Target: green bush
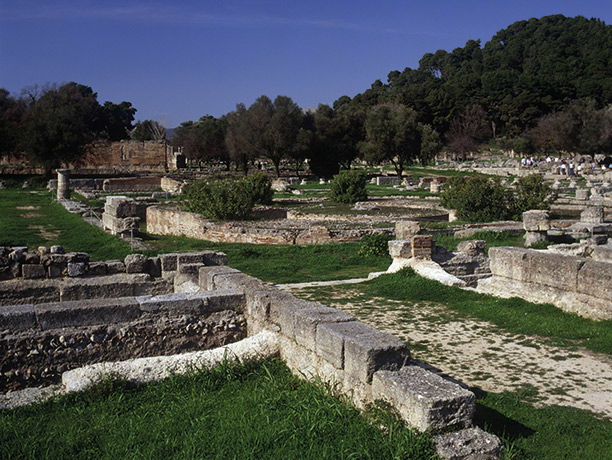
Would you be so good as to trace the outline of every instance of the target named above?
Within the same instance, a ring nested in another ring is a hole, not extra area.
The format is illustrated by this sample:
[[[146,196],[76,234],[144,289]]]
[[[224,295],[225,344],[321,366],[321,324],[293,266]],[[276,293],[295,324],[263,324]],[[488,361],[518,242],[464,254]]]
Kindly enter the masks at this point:
[[[367,177],[365,173],[360,171],[350,170],[348,171],[342,171],[333,177],[331,184],[331,199],[336,202],[341,203],[354,203],[358,201],[363,201],[367,199],[366,184]]]
[[[386,234],[369,234],[371,235],[366,235],[361,239],[360,246],[358,251],[358,255],[365,257],[370,256],[383,256],[388,255],[388,241],[392,240],[393,236]]]
[[[471,222],[485,222],[510,219],[514,217],[514,200],[512,192],[501,184],[500,180],[477,176],[472,177],[454,177],[450,179],[448,186],[441,195],[441,205],[447,208],[456,210],[458,218]]]
[[[271,181],[268,175],[262,172],[257,172],[248,176],[244,179],[247,183],[251,190],[252,197],[254,204],[271,204],[274,192],[271,187]]]
[[[515,218],[521,219],[523,212],[534,209],[549,209],[551,203],[556,197],[554,192],[549,185],[545,183],[541,175],[537,174],[532,174],[518,179],[515,191]]]
[[[243,179],[239,180],[226,180],[209,183],[204,180],[197,181],[190,185],[187,191],[187,202],[186,209],[212,219],[221,220],[241,220],[249,218],[254,204],[251,186],[247,180]]]

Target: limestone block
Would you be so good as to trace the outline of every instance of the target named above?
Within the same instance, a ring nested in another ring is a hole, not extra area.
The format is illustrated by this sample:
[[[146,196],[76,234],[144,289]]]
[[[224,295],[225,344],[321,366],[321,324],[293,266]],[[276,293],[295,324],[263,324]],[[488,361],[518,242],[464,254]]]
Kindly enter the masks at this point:
[[[486,432],[477,426],[473,428],[468,428],[454,432],[442,434],[435,437],[433,439],[437,454],[443,459],[454,460],[497,460],[500,458],[503,445],[500,439],[496,436]]]
[[[124,262],[117,260],[111,260],[106,262],[107,267],[107,271],[109,275],[117,274],[126,273],[126,267],[124,263]]]
[[[140,310],[151,313],[164,312],[186,314],[201,314],[204,307],[204,300],[202,296],[197,294],[183,293],[172,293],[153,296],[143,296],[137,298]]]
[[[605,262],[612,263],[612,247],[598,246],[599,247],[594,247],[591,256],[593,260]]]
[[[295,313],[299,310],[311,307],[317,307],[322,305],[315,302],[310,302],[293,297],[284,302],[274,302],[270,304],[269,316],[272,323],[277,324],[280,328],[280,332],[287,337],[295,340],[296,322],[296,317]]]
[[[230,267],[226,266],[200,266],[198,273],[198,284],[202,289],[209,290],[213,290],[215,285],[215,276],[228,273],[241,273],[240,271]]]
[[[579,257],[544,252],[540,251],[528,250],[526,261],[527,265],[524,281],[568,291],[575,291],[577,282],[578,272],[586,260]]]
[[[149,276],[145,274],[117,274],[113,275],[78,279],[67,278],[61,283],[60,290],[60,301],[78,300],[96,298],[106,298],[127,297],[132,296],[146,290],[146,286],[151,285]]]
[[[410,241],[406,240],[392,240],[388,242],[389,253],[392,258],[408,258],[412,257],[412,252],[411,245]]]
[[[177,254],[177,264],[179,265],[185,263],[202,263],[206,265],[227,265],[227,255],[221,252],[209,251],[200,251],[202,252],[179,254]]]
[[[417,235],[411,238],[411,243],[412,257],[417,258],[427,259],[431,259],[432,255],[433,244],[432,235]]]
[[[245,310],[246,302],[245,295],[240,291],[228,289],[222,289],[208,292],[203,296],[204,300],[204,310],[208,312],[227,310],[231,310],[239,312],[243,312]]]
[[[50,253],[50,251],[49,247],[41,246],[37,248],[37,250],[40,256],[42,256],[46,255]]]
[[[38,323],[43,330],[77,326],[117,323],[134,320],[140,315],[139,303],[135,297],[127,297],[123,298],[101,299],[93,299],[42,304],[35,305],[36,318]]]
[[[395,237],[399,240],[408,240],[413,236],[419,233],[421,228],[420,223],[417,221],[402,220],[395,223]]]
[[[67,275],[71,277],[77,277],[85,275],[87,272],[88,264],[83,262],[79,262],[75,263],[68,263],[67,268]]]
[[[547,241],[548,237],[546,232],[532,231],[526,231],[524,236],[525,246],[529,247],[541,242]]]
[[[589,190],[580,188],[581,189],[576,189],[576,191],[575,198],[578,200],[588,200],[589,196]]]
[[[465,254],[469,256],[476,256],[484,254],[486,246],[486,241],[482,240],[469,240],[458,243],[457,248],[457,252]]]
[[[89,276],[103,276],[108,274],[108,268],[106,263],[104,262],[91,262],[88,267],[87,274]]]
[[[24,279],[36,279],[45,278],[46,274],[45,267],[41,264],[23,264],[22,267],[22,274]]]
[[[50,278],[57,278],[63,276],[63,267],[56,265],[51,265],[47,267],[47,277]]]
[[[22,264],[18,262],[13,262],[10,266],[10,272],[12,277],[14,278],[18,278],[22,276]]]
[[[587,260],[578,271],[576,288],[577,292],[595,297],[600,299],[609,301],[612,307],[612,263],[600,261]]]
[[[126,269],[126,273],[145,273],[147,270],[148,257],[141,254],[130,254],[125,257],[124,262]]]
[[[409,351],[401,340],[389,334],[377,330],[357,321],[352,322],[330,323],[320,324],[319,329],[327,336],[323,343],[327,343],[326,348],[330,349],[329,345],[335,341],[335,346],[342,351],[344,360],[343,365],[345,372],[345,376],[365,383],[369,383],[374,372],[381,369],[398,369],[409,360]],[[333,363],[338,364],[338,357],[336,353]],[[332,353],[327,353],[328,357]],[[323,346],[319,348],[323,350]]]
[[[527,263],[527,249],[510,247],[491,247],[488,253],[490,260],[490,268],[491,272],[494,276],[523,281],[527,279],[527,272],[528,268]]]
[[[23,305],[18,305],[0,306],[0,330],[7,329],[11,331],[23,329],[33,328],[37,326],[34,305],[30,304],[25,304]]]
[[[318,373],[318,365],[319,359],[315,353],[296,343],[291,339],[281,334],[279,337],[279,346],[281,358],[289,368],[293,374],[301,378],[311,379],[316,377]]]
[[[550,228],[550,215],[548,211],[542,210],[531,210],[529,211],[523,212],[522,216],[523,220],[523,228],[527,231],[548,231]]]
[[[349,314],[336,309],[321,305],[315,305],[300,309],[293,312],[295,320],[294,327],[294,335],[297,343],[313,351],[316,349],[316,330],[319,325],[325,323],[335,323],[340,322],[355,321],[355,317]]]
[[[382,370],[375,372],[372,381],[372,398],[381,399],[389,402],[397,409],[400,416],[409,425],[421,431],[442,431],[451,428],[470,426],[475,409],[475,395],[470,391],[465,389],[456,383],[447,380],[436,374],[418,366],[406,366],[397,371]]]
[[[161,271],[164,272],[177,271],[177,264],[178,254],[168,253],[170,254],[163,254],[159,255],[160,262],[161,266]]]
[[[586,223],[592,223],[596,224],[604,222],[604,210],[603,206],[593,206],[584,209],[581,213],[580,217],[580,221]]]
[[[264,284],[261,280],[240,272],[238,273],[228,273],[217,273],[213,278],[213,289],[236,289],[246,293],[247,292],[260,290],[264,288]]]
[[[273,304],[280,304],[293,301],[294,297],[293,295],[285,291],[280,290],[276,288],[266,286],[265,289],[255,291],[246,296],[247,298],[247,303],[246,308],[247,314],[259,321],[264,322],[268,322],[270,319],[270,306]]]
[[[53,254],[64,254],[65,252],[63,247],[58,245],[55,245],[50,247],[50,253]]]
[[[26,264],[39,264],[40,262],[40,258],[39,254],[32,252],[27,252],[24,254],[23,263]]]

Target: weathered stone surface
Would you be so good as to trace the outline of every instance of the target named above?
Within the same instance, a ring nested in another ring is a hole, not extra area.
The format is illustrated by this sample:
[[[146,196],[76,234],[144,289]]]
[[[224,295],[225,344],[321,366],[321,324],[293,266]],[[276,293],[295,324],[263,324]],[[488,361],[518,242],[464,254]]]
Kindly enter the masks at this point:
[[[177,270],[177,262],[178,254],[170,253],[172,254],[163,254],[159,256],[161,267],[162,272],[168,272]]]
[[[111,260],[106,262],[107,267],[107,271],[109,275],[116,274],[126,273],[126,269],[125,265],[122,261],[116,260]]]
[[[527,264],[524,281],[569,291],[575,291],[578,272],[584,263],[584,259],[578,257],[568,256],[540,251],[528,251],[526,260]]]
[[[578,271],[577,277],[576,288],[577,292],[589,295],[600,299],[609,301],[612,310],[612,263],[607,262],[587,260],[583,264]]]
[[[65,252],[64,248],[63,247],[58,245],[55,245],[50,247],[50,253],[53,254],[64,254]]]
[[[299,310],[310,307],[317,307],[322,305],[317,303],[294,298],[287,298],[270,304],[269,316],[271,322],[279,326],[282,334],[291,339],[295,339],[296,321],[295,312]]]
[[[197,314],[201,314],[204,307],[204,300],[202,295],[186,293],[172,293],[153,296],[148,296],[138,297],[137,300],[142,311],[155,313],[159,312],[178,313],[182,314],[186,313]]]
[[[330,344],[335,340],[336,346],[343,350],[344,362],[344,369],[351,378],[367,383],[371,381],[372,374],[378,370],[385,369],[397,369],[404,365],[409,359],[409,351],[401,340],[389,334],[377,330],[357,321],[337,323],[326,323],[319,326],[320,331],[317,338],[327,334],[324,340],[328,349]],[[337,355],[333,360],[337,364]]]
[[[154,278],[158,278],[161,277],[161,262],[159,257],[150,257],[147,262],[145,266],[146,270],[146,274],[147,273]]]
[[[33,328],[37,326],[34,305],[30,304],[24,304],[22,305],[18,305],[0,306],[0,330],[7,329],[12,331],[15,330]]]
[[[126,268],[126,273],[145,273],[147,270],[148,257],[141,254],[130,254],[125,257],[124,263]]]
[[[412,252],[411,245],[410,241],[406,240],[390,240],[388,244],[389,253],[392,258],[408,258],[412,257]]]
[[[266,286],[265,289],[252,292],[247,295],[247,301],[246,312],[250,317],[262,322],[266,322],[270,320],[270,308],[271,304],[275,303],[277,304],[291,302],[295,296],[285,291],[280,290],[276,288]]]
[[[59,283],[55,280],[11,280],[0,282],[0,305],[9,305],[59,301],[60,295]]]
[[[465,254],[469,256],[476,256],[484,254],[486,246],[486,241],[482,240],[469,240],[458,243],[457,247],[457,251]]]
[[[27,264],[22,266],[22,274],[24,279],[36,279],[45,278],[46,274],[45,267],[41,264]]]
[[[229,273],[240,273],[239,271],[233,268],[225,266],[202,266],[199,270],[198,284],[201,288],[206,290],[210,290],[214,289],[214,280],[215,276],[222,274]]]
[[[354,321],[355,317],[340,310],[321,305],[309,306],[303,309],[298,309],[293,312],[295,321],[294,326],[294,336],[297,343],[313,351],[316,349],[316,332],[319,325],[325,323],[332,323]]]
[[[89,276],[103,276],[108,274],[108,268],[106,263],[104,262],[91,262],[88,267],[87,274]]]
[[[372,381],[372,395],[374,399],[382,399],[391,403],[398,411],[401,417],[411,426],[421,431],[440,431],[452,428],[470,426],[475,409],[475,397],[473,393],[452,382],[418,366],[406,366],[397,371],[381,370],[374,373]]]
[[[85,275],[87,273],[88,265],[87,263],[82,262],[78,262],[76,263],[68,263],[67,268],[67,275],[71,277],[77,277]]]
[[[264,283],[258,279],[243,273],[229,273],[218,273],[213,278],[213,289],[235,289],[246,293],[260,290],[265,287]]]
[[[416,235],[412,237],[411,242],[412,257],[416,258],[425,259],[432,259],[433,240],[431,235]]]
[[[109,276],[71,279],[64,279],[61,284],[60,300],[63,301],[98,298],[104,298],[127,297],[142,294],[148,294],[148,289],[151,284],[149,275],[143,274],[118,274]]]
[[[526,231],[546,231],[550,229],[550,215],[548,211],[542,210],[531,210],[522,213],[523,227]]]
[[[580,188],[581,189],[576,189],[575,198],[578,200],[588,200],[589,196],[589,190]]]
[[[592,223],[596,224],[604,222],[604,210],[603,206],[591,206],[593,207],[588,207],[584,209],[581,213],[580,218],[581,222],[588,223]]]
[[[39,325],[43,330],[74,326],[116,323],[136,319],[140,314],[139,304],[136,298],[132,297],[125,297],[123,298],[101,299],[94,299],[43,304],[35,305],[36,318]]]
[[[528,251],[522,248],[506,247],[491,247],[488,252],[490,260],[490,268],[493,275],[511,279],[524,280],[527,278],[527,257]]]
[[[245,296],[241,291],[227,289],[220,290],[217,290],[205,293],[204,297],[204,310],[212,312],[226,310],[233,310],[239,312],[244,312],[246,303]]]
[[[503,445],[500,439],[496,436],[486,432],[478,427],[468,428],[454,432],[442,434],[433,438],[437,454],[443,459],[452,460],[497,460],[500,458]]]
[[[534,245],[548,240],[547,232],[531,231],[526,231],[524,237],[525,246],[529,247]]]

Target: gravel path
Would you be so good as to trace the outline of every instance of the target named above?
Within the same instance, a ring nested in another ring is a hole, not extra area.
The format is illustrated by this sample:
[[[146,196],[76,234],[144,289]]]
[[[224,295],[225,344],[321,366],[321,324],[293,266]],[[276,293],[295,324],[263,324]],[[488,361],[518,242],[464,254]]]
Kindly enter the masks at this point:
[[[556,347],[537,337],[513,334],[488,322],[467,319],[439,304],[427,303],[407,305],[386,299],[365,299],[359,295],[359,291],[348,286],[327,289],[324,295],[333,297],[337,302],[321,299],[325,303],[353,314],[365,323],[398,336],[410,344],[416,358],[423,360],[471,386],[475,386],[490,392],[515,391],[529,386],[537,391],[536,400],[539,405],[559,404],[592,411],[607,418],[612,418],[612,360],[608,355],[596,354],[586,350]],[[292,289],[293,293],[300,297],[316,300],[317,296],[312,289]]]

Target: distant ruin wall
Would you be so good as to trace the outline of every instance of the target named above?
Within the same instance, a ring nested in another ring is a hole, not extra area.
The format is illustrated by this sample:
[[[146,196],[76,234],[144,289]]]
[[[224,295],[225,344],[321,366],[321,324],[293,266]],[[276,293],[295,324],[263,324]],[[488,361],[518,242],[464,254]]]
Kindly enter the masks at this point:
[[[207,220],[197,214],[159,206],[152,206],[147,209],[147,232],[152,234],[184,236],[216,242],[231,242],[278,245],[283,244],[323,244],[333,242],[345,242],[358,241],[367,233],[372,233],[372,231],[352,230],[331,230],[323,225],[313,225],[297,228],[281,228],[278,223],[270,223],[268,227],[264,227],[265,223],[258,223],[257,226],[233,222],[215,222]]]
[[[612,319],[612,263],[544,251],[507,247],[494,247],[489,250],[490,264],[492,277],[478,282],[478,291],[506,297],[517,296],[533,302],[551,303],[565,311],[576,313],[582,316],[594,319]]]

